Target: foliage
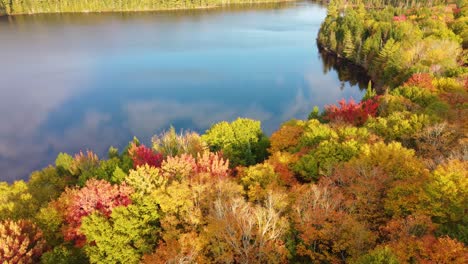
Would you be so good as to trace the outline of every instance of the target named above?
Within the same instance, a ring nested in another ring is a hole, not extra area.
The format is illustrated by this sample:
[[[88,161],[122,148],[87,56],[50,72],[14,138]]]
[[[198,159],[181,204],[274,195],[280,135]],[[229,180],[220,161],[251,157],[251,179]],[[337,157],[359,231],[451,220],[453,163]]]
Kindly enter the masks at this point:
[[[468,218],[466,214],[468,203],[468,161],[451,160],[449,163],[440,165],[432,174],[426,188],[428,193],[429,199],[427,207],[435,222],[441,224],[441,231],[444,233],[456,238],[465,243],[468,243]]]
[[[399,264],[399,262],[395,255],[391,250],[389,247],[377,247],[366,254],[360,257],[356,260],[351,263],[358,264]]]
[[[209,221],[206,234],[209,244],[209,254],[206,256],[213,256],[208,260],[211,262],[219,262],[260,263],[283,263],[286,259],[286,250],[282,239],[288,227],[287,221],[282,214],[281,208],[275,208],[275,204],[284,197],[276,195],[270,193],[266,201],[263,205],[254,206],[239,198],[226,201],[218,200],[214,201],[214,210]]]
[[[192,156],[187,154],[183,154],[175,157],[169,157],[164,161],[163,161],[161,169],[164,176],[168,179],[175,179],[180,181],[183,179],[187,179],[192,176],[196,172],[197,168],[197,164],[196,159]]]
[[[132,188],[125,185],[120,186],[111,184],[105,181],[90,179],[82,189],[66,189],[59,199],[57,201],[55,205],[62,214],[62,218],[65,224],[63,231],[65,240],[75,242],[76,246],[81,246],[86,242],[86,237],[79,230],[82,222],[82,218],[91,214],[96,211],[100,212],[107,217],[109,217],[114,207],[121,206],[125,206],[131,204],[130,196],[133,192]]]
[[[73,156],[60,152],[53,166],[32,173],[28,182],[0,183],[0,262],[13,263],[256,263],[465,263],[468,255],[467,206],[468,202],[466,117],[468,100],[466,73],[467,51],[460,52],[466,43],[468,6],[461,1],[446,4],[439,0],[418,1],[382,0],[332,0],[318,37],[322,52],[334,52],[338,58],[349,60],[364,67],[373,80],[360,103],[342,101],[341,106],[328,107],[321,115],[316,107],[307,120],[286,121],[268,140],[258,121],[240,118],[231,123],[223,122],[214,125],[202,136],[192,132],[176,133],[174,127],[153,138],[151,150],[134,138],[122,152],[111,146],[106,158],[99,159],[92,151],[81,152]],[[0,11],[9,8],[7,12],[37,12],[55,10],[81,10],[88,5],[101,10],[107,7],[132,9],[135,3],[128,1],[96,4],[92,1],[56,2],[53,9],[39,9],[52,1],[0,1]],[[217,3],[154,3],[151,8],[170,7],[211,6]],[[144,0],[140,8],[151,2]]]
[[[153,201],[148,201],[138,204],[133,204],[125,207],[121,206],[115,207],[110,216],[103,215],[97,212],[85,217],[82,221],[80,231],[86,236],[87,242],[84,250],[89,258],[91,263],[138,263],[142,255],[152,250],[156,241],[157,221],[159,217],[157,204]]]
[[[419,263],[465,263],[468,251],[461,242],[445,237],[441,237],[437,238],[433,235],[434,227],[430,220],[427,216],[419,215],[414,215],[401,219],[396,219],[391,221],[384,227],[382,227],[382,232],[386,234],[386,243],[401,263],[415,262]]]
[[[409,140],[430,123],[429,119],[427,115],[423,114],[414,114],[410,112],[405,111],[403,112],[395,112],[391,113],[388,117],[381,117],[373,118],[369,119],[365,126],[371,131],[382,137],[387,141],[398,140]]]
[[[34,224],[29,221],[24,220],[14,221],[10,220],[0,221],[0,258],[4,264],[29,263],[37,263],[40,257],[46,249],[46,244],[41,232]]]
[[[309,120],[314,119],[319,119],[321,117],[320,112],[318,106],[314,106],[312,111],[309,114],[307,119]]]
[[[262,163],[264,164],[259,164],[246,168],[240,172],[240,181],[247,191],[248,196],[251,201],[255,201],[264,199],[268,194],[267,188],[271,184],[277,182],[278,176],[275,172],[273,166],[267,163]]]
[[[428,84],[426,74],[442,75],[446,72],[457,67],[457,59],[462,51],[461,43],[463,39],[452,31],[448,22],[453,20],[453,10],[433,6],[434,3],[443,1],[433,1],[428,5],[422,5],[418,8],[406,9],[398,7],[387,6],[383,3],[391,1],[366,1],[367,5],[379,8],[364,8],[361,1],[354,1],[359,8],[349,8],[349,1],[337,1],[325,20],[319,32],[318,43],[330,51],[359,65],[364,67],[379,86],[386,85],[394,87],[401,84],[412,76],[408,82],[413,85]],[[424,1],[393,1],[397,6],[416,6]],[[457,33],[461,35],[463,31],[457,22]],[[440,20],[430,14],[439,14]],[[341,9],[342,15],[338,15],[337,9]]]
[[[212,152],[222,151],[225,156],[230,160],[230,164],[234,167],[239,165],[248,166],[264,160],[267,156],[267,149],[269,146],[269,139],[262,133],[260,121],[243,118],[239,118],[230,123],[226,122],[221,122],[214,125],[201,137],[209,146]]]
[[[271,147],[270,145],[269,152],[274,153],[278,151],[290,151],[297,147],[300,138],[304,131],[304,127],[300,125],[286,123],[278,130],[273,133],[270,139]]]
[[[376,91],[372,86],[372,81],[369,81],[368,84],[368,88],[367,86],[366,92],[362,99],[362,101],[365,101],[373,98],[377,96],[377,92]]]
[[[171,156],[177,156],[183,154],[189,154],[195,157],[199,152],[203,152],[206,148],[205,144],[201,139],[200,135],[194,132],[187,132],[178,134],[175,132],[175,128],[171,126],[169,130],[163,133],[158,136],[154,136],[152,139],[153,148],[156,152],[161,153],[164,157]]]
[[[133,161],[134,168],[147,164],[147,165],[155,167],[160,167],[163,159],[163,157],[161,153],[156,153],[152,150],[144,145],[138,145],[138,147],[136,143],[132,144],[128,151],[128,152],[130,156]]]
[[[360,144],[352,139],[341,143],[334,141],[324,141],[319,144],[317,148],[299,159],[297,163],[294,164],[293,169],[300,177],[303,181],[316,181],[320,175],[330,175],[333,169],[338,163],[350,160],[353,157],[359,153],[360,148]]]
[[[55,164],[57,168],[63,170],[70,173],[73,165],[73,157],[67,154],[68,153],[61,153],[63,152],[59,153],[55,161]]]
[[[0,182],[0,220],[10,219],[19,220],[17,219],[27,218],[31,217],[37,209],[33,200],[33,197],[29,191],[28,185],[23,181],[17,181],[10,185],[5,182]]]
[[[403,86],[395,89],[390,92],[391,95],[404,97],[408,99],[412,102],[417,104],[423,107],[426,107],[434,103],[438,100],[437,96],[426,89],[415,86]]]
[[[364,145],[361,149],[361,154],[350,161],[348,166],[338,170],[332,178],[339,185],[345,187],[344,191],[349,197],[351,201],[356,200],[352,203],[357,215],[362,219],[366,220],[372,225],[377,226],[385,221],[390,216],[394,216],[407,215],[420,209],[422,203],[426,197],[423,188],[428,176],[423,163],[416,158],[413,150],[406,149],[399,143],[391,143],[387,145],[380,142],[373,145]],[[372,200],[372,204],[368,203]]]
[[[432,85],[433,80],[431,75],[427,73],[415,73],[405,82],[403,86],[414,86],[429,90],[434,90],[434,88],[433,83]]]
[[[38,207],[42,207],[52,200],[58,198],[68,184],[68,180],[64,177],[58,174],[57,169],[50,166],[40,171],[33,172],[30,177],[28,184],[28,190],[31,195],[34,202]]]
[[[146,164],[138,167],[134,170],[131,170],[129,174],[125,179],[125,183],[132,187],[135,192],[134,198],[141,198],[151,193],[157,189],[165,184],[167,180],[162,176],[159,169]]]
[[[302,148],[306,148],[315,147],[322,141],[337,138],[338,136],[336,132],[332,129],[331,129],[329,125],[320,123],[321,122],[315,119],[311,119],[305,123],[304,128],[304,132],[299,139],[299,146]]]
[[[80,264],[89,263],[88,259],[84,253],[80,249],[64,246],[59,246],[50,251],[46,252],[42,255],[41,260],[41,264]]]
[[[345,262],[348,257],[355,257],[361,255],[372,247],[374,243],[375,237],[363,224],[356,220],[353,216],[342,210],[344,201],[341,193],[333,187],[325,185],[324,186],[312,185],[302,185],[295,191],[297,197],[293,207],[293,212],[291,216],[291,221],[298,233],[298,242],[296,248],[297,254],[303,258],[303,262]]]
[[[338,102],[339,103],[339,107],[335,105],[330,105],[325,107],[325,114],[324,119],[332,121],[338,120],[343,121],[355,125],[361,125],[365,123],[369,117],[375,117],[379,106],[379,97],[373,97],[375,98],[365,100],[358,103],[351,99],[348,104],[344,99]]]
[[[230,171],[229,168],[230,161],[223,158],[223,156],[218,153],[214,153],[206,151],[205,152],[197,154],[196,166],[195,170],[196,174],[205,174],[211,177],[220,179],[226,178],[229,174]]]

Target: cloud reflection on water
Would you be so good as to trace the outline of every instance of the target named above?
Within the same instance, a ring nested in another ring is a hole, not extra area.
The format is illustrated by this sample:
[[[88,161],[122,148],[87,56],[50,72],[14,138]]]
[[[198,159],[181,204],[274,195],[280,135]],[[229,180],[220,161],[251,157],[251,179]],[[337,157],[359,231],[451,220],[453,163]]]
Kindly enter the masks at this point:
[[[233,120],[240,116],[261,120],[265,131],[270,134],[283,122],[292,118],[305,118],[314,105],[330,104],[343,97],[359,99],[363,92],[346,82],[343,91],[336,69],[331,69],[324,75],[322,61],[313,42],[325,13],[324,8],[312,3],[299,3],[287,8],[233,12],[228,10],[192,12],[133,14],[46,15],[17,17],[10,21],[0,20],[0,121],[0,180],[25,179],[32,170],[39,169],[52,163],[59,152],[75,153],[81,150],[92,149],[102,156],[111,145],[122,147],[135,135],[148,144],[152,135],[173,125],[178,129],[189,129],[203,133],[211,124],[224,120]]]

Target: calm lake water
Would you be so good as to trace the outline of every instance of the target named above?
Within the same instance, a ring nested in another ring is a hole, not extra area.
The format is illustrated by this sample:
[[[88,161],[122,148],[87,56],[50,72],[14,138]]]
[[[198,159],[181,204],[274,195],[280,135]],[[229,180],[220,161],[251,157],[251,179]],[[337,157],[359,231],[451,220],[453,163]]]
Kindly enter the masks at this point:
[[[333,103],[342,98],[361,99],[364,92],[355,81],[346,81],[355,78],[352,73],[320,55],[315,40],[321,23],[326,15],[326,8],[314,3],[296,3],[224,8],[209,10],[138,13],[44,15],[5,17],[0,19],[0,180],[26,179],[31,172],[53,163],[58,152],[76,153],[81,150],[92,149],[102,156],[111,145],[122,147],[135,136],[149,145],[151,136],[173,125],[178,129],[187,129],[203,132],[213,123],[238,117],[247,117],[261,120],[264,130],[270,135],[284,121],[294,118],[305,119],[314,105],[322,106]]]

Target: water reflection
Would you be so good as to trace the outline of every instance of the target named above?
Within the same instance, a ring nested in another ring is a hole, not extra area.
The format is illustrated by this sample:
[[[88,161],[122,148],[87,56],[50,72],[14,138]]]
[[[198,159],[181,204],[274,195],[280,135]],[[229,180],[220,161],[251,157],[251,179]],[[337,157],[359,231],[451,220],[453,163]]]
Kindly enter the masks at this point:
[[[361,99],[363,92],[358,86],[359,82],[350,81],[353,75],[333,66],[319,53],[314,40],[326,11],[323,7],[308,2],[254,6],[256,8],[235,7],[213,10],[112,14],[82,14],[22,16],[0,19],[0,121],[0,180],[25,179],[32,170],[41,168],[54,161],[57,154],[62,151],[73,153],[90,148],[102,156],[111,144],[122,148],[134,135],[149,143],[150,137],[172,124],[178,129],[184,128],[202,132],[212,124],[221,120],[232,120],[239,116],[262,120],[264,130],[271,134],[284,121],[293,118],[305,118],[314,105],[324,106],[342,98]]]
[[[346,82],[353,86],[357,86],[361,89],[365,89],[367,86],[370,78],[362,67],[356,65],[344,59],[342,59],[322,49],[317,45],[318,50],[323,64],[323,69],[324,75],[331,71],[338,72],[338,78],[342,83],[342,88]]]

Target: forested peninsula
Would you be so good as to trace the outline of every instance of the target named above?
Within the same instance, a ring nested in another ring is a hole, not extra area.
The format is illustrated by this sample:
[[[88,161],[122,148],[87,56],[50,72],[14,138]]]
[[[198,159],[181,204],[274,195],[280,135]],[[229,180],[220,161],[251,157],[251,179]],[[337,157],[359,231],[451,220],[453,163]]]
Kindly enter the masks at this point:
[[[110,148],[107,157],[99,157],[90,150],[72,155],[60,152],[54,165],[32,173],[29,180],[0,184],[0,263],[352,263],[366,264],[389,263],[466,263],[468,256],[468,136],[468,55],[468,6],[462,1],[403,1],[354,1],[332,0],[318,37],[319,44],[331,53],[365,68],[382,89],[378,94],[371,83],[361,102],[343,100],[322,110],[313,108],[307,120],[289,120],[270,136],[263,134],[260,122],[244,118],[214,124],[202,135],[192,132],[178,132],[173,128],[153,137],[150,147],[133,138],[125,149]]]

